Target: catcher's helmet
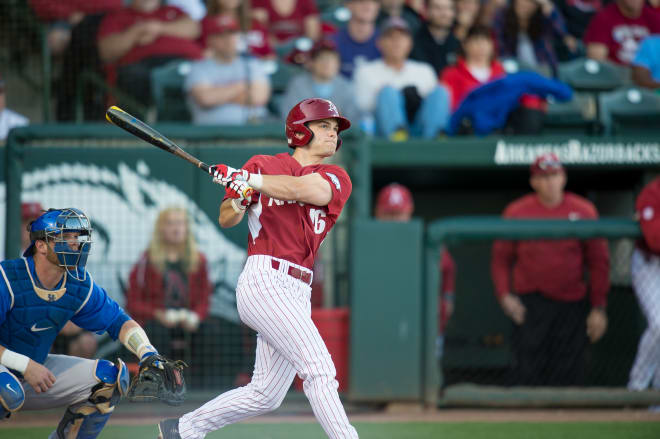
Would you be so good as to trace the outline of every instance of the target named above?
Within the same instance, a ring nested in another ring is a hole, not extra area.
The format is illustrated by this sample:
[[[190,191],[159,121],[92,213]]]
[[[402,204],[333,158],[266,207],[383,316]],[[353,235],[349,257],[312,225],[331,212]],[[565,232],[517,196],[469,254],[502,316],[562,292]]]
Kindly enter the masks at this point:
[[[329,118],[335,118],[338,123],[338,133],[349,128],[351,124],[349,120],[341,116],[336,106],[329,100],[318,98],[312,98],[303,100],[294,106],[288,114],[286,121],[286,135],[289,146],[293,148],[306,145],[311,141],[313,134],[311,130],[307,127],[306,123],[313,121]],[[341,137],[338,135],[337,148],[338,150],[342,143]],[[301,138],[297,138],[296,134],[304,134]]]
[[[54,251],[57,256],[60,266],[65,268],[70,275],[77,280],[84,281],[86,277],[85,267],[91,247],[91,238],[92,228],[88,218],[81,210],[74,208],[65,208],[61,209],[50,209],[28,225],[28,230],[30,234],[31,243],[24,253],[25,257],[32,255],[36,240],[54,241]],[[72,248],[64,237],[64,233],[78,233],[78,249]]]

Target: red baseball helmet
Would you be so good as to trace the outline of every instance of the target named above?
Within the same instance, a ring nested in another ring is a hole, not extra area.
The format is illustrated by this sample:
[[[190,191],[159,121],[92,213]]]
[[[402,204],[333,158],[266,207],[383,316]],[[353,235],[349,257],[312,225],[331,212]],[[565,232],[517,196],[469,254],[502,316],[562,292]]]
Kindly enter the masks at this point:
[[[286,121],[286,135],[289,146],[293,148],[306,145],[311,141],[313,134],[306,124],[307,122],[331,118],[335,118],[338,123],[338,133],[349,128],[351,124],[349,120],[341,116],[336,106],[329,100],[318,98],[312,98],[303,100],[294,106],[288,114]],[[338,135],[337,150],[341,147],[342,141]],[[295,134],[304,134],[299,139]]]
[[[391,213],[412,212],[414,209],[414,203],[412,194],[408,188],[398,183],[391,183],[380,190],[380,191],[377,197],[376,208],[383,213]]]

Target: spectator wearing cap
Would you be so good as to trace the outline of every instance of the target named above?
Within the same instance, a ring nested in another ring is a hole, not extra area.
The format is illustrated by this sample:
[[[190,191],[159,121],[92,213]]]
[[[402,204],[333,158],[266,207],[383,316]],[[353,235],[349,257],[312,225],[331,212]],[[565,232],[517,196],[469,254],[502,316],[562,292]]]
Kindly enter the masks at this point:
[[[0,140],[3,141],[7,138],[8,134],[11,129],[17,127],[29,125],[29,120],[25,117],[6,107],[6,84],[3,78],[0,75]]]
[[[639,45],[648,35],[660,33],[660,17],[658,12],[650,6],[645,4],[645,0],[615,0],[600,10],[591,20],[584,36],[587,57],[600,61],[608,60],[621,65],[630,66],[637,52]]]
[[[514,323],[512,344],[513,364],[512,384],[562,386],[583,385],[585,373],[585,352],[589,341],[595,343],[604,335],[607,325],[606,306],[609,287],[609,253],[606,239],[597,238],[584,241],[574,239],[552,240],[495,241],[492,250],[491,270],[496,296],[504,312]],[[534,191],[510,203],[503,212],[504,219],[549,219],[592,220],[598,218],[597,210],[590,201],[573,193],[565,192],[566,173],[556,154],[546,153],[537,157],[530,168],[530,184]]]
[[[268,31],[264,24],[253,18],[251,13],[250,2],[246,0],[207,0],[207,9],[208,13],[201,22],[202,30],[200,41],[201,45],[206,48],[206,44],[208,29],[213,29],[213,21],[218,20],[222,20],[225,15],[230,15],[238,22],[240,27],[239,42],[239,52],[246,52],[254,56],[261,58],[274,58],[275,54],[269,42]]]
[[[638,50],[632,63],[632,79],[639,86],[652,89],[660,89],[660,36],[656,35],[651,35],[643,40]]]
[[[187,101],[192,114],[193,123],[200,125],[240,125],[263,119],[267,116],[266,104],[270,98],[271,92],[269,77],[258,59],[238,56],[238,43],[240,28],[238,23],[233,16],[227,15],[209,22],[207,29],[207,43],[212,57],[193,63],[184,84],[184,89],[188,97]]]
[[[309,54],[309,59],[305,64],[307,71],[291,79],[280,103],[280,114],[284,120],[290,109],[296,104],[304,99],[315,97],[327,99],[333,102],[344,116],[351,120],[359,120],[359,111],[356,104],[352,84],[339,74],[340,59],[335,44],[329,40],[323,40],[315,44]]]
[[[177,7],[161,5],[161,0],[132,0],[129,5],[104,17],[100,25],[97,36],[99,56],[105,67],[110,83],[115,83],[120,89],[129,94],[139,102],[146,104],[151,103],[151,73],[152,69],[178,59],[198,59],[202,57],[202,50],[196,41],[200,32],[199,23],[194,21]]]
[[[414,210],[414,203],[412,194],[406,186],[396,183],[391,183],[380,190],[378,194],[375,209],[375,218],[382,221],[407,222],[411,220]],[[456,271],[456,264],[447,249],[442,247],[439,269],[441,274],[441,282],[438,305],[438,321],[437,356],[439,361],[442,356],[445,329],[454,309],[454,298]]]
[[[356,68],[362,63],[380,58],[381,54],[377,44],[378,33],[376,23],[380,8],[380,3],[376,0],[346,0],[345,5],[351,13],[351,17],[345,27],[341,29],[332,37],[339,51],[341,62],[340,72],[344,77],[351,79]]]
[[[402,19],[406,22],[411,33],[413,34],[420,28],[422,21],[418,13],[411,7],[406,4],[406,0],[380,0],[381,6],[379,15],[377,19],[377,26],[381,27],[392,18],[397,18]]]
[[[411,53],[411,59],[429,63],[434,69],[438,76],[444,68],[455,63],[460,49],[460,43],[452,32],[452,28],[455,16],[455,8],[453,0],[426,0],[426,20],[414,36],[414,42],[413,49]]]
[[[434,70],[429,64],[408,59],[412,46],[412,36],[406,21],[400,18],[392,18],[386,22],[381,30],[378,42],[382,55],[381,59],[362,64],[356,71],[354,81],[357,103],[360,110],[375,120],[375,131],[377,135],[397,141],[406,140],[409,135],[430,139],[436,137],[446,126],[449,116],[449,97],[445,88],[439,85]]]

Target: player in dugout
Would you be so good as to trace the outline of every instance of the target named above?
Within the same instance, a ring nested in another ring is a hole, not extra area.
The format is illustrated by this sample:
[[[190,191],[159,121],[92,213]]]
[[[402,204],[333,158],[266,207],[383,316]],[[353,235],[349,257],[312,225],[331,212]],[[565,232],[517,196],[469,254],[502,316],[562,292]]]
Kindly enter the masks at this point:
[[[602,337],[607,327],[606,303],[609,286],[609,250],[605,239],[597,238],[583,241],[572,239],[553,240],[495,241],[492,250],[491,271],[497,298],[504,312],[514,323],[512,346],[513,362],[511,384],[522,385],[577,386],[584,384],[585,372],[585,352],[590,340],[593,344]],[[586,199],[564,190],[566,183],[566,171],[554,152],[538,155],[530,168],[530,184],[535,191],[514,201],[507,206],[502,216],[508,219],[598,219],[598,213],[594,205]],[[585,269],[589,274],[589,286],[585,281]]]

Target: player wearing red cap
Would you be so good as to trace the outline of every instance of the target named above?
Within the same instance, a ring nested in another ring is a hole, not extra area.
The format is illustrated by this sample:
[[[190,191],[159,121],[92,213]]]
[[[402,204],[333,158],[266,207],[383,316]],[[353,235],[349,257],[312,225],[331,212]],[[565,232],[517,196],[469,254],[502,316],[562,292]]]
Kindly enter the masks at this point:
[[[641,308],[647,320],[647,327],[640,340],[635,361],[631,370],[628,385],[629,390],[645,390],[650,385],[655,389],[660,389],[660,294],[658,290],[658,283],[660,279],[660,178],[656,178],[645,186],[636,200],[636,215],[639,221],[643,236],[638,242],[632,257],[631,266],[632,283]]]
[[[580,385],[584,376],[584,353],[589,338],[594,343],[604,334],[607,323],[605,310],[609,281],[609,254],[606,239],[595,239],[581,241],[574,239],[558,240],[498,241],[493,244],[491,269],[496,295],[504,312],[514,322],[513,343],[515,385]],[[512,219],[597,219],[598,214],[592,203],[577,195],[564,191],[566,176],[563,166],[555,154],[541,154],[531,166],[530,184],[535,192],[517,199],[506,207],[502,217]],[[585,268],[589,273],[589,301],[586,300]]]
[[[314,259],[321,243],[335,223],[352,190],[351,179],[340,166],[323,164],[324,159],[331,157],[341,145],[340,132],[350,127],[350,122],[342,116],[331,101],[316,98],[303,100],[292,108],[286,120],[286,136],[290,147],[294,148],[293,154],[255,155],[240,169],[234,169],[223,164],[212,167],[214,181],[226,186],[226,195],[220,208],[219,222],[222,227],[231,227],[239,223],[247,213],[249,230],[248,243],[248,258],[237,285],[237,308],[242,321],[257,332],[256,361],[251,383],[222,394],[196,410],[181,417],[162,421],[159,425],[162,439],[199,439],[223,426],[274,410],[280,405],[297,373],[303,381],[303,389],[320,424],[329,438],[358,438],[357,432],[350,424],[338,396],[335,367],[325,344],[311,318],[310,289]]]

